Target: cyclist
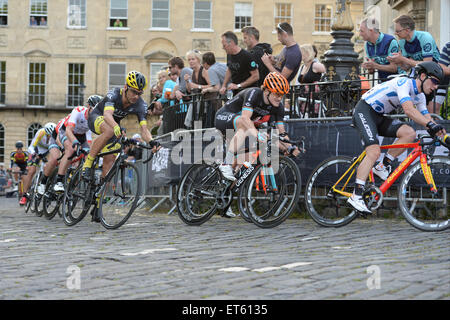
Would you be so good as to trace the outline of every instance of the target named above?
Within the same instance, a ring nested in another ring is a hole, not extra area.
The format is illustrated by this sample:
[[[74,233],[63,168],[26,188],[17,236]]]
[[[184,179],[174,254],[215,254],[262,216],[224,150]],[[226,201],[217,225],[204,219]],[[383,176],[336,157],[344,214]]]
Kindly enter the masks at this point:
[[[36,172],[36,169],[42,159],[48,154],[50,149],[54,148],[58,148],[55,140],[53,136],[53,131],[55,127],[55,123],[49,122],[42,128],[37,131],[33,139],[28,148],[28,151],[30,155],[27,165],[28,172],[26,176],[23,177],[23,182],[24,192],[28,192],[30,186],[33,178]],[[26,204],[27,198],[27,194],[24,194],[19,203],[22,205]],[[43,192],[41,186],[41,190],[43,194]],[[45,184],[44,189],[45,191]]]
[[[412,143],[416,137],[416,132],[411,126],[400,120],[396,120],[383,116],[401,106],[405,114],[416,123],[427,127],[430,135],[445,135],[445,130],[441,125],[434,122],[428,112],[425,95],[432,93],[443,79],[443,70],[438,64],[432,61],[421,62],[416,66],[414,78],[398,77],[375,86],[363,95],[361,100],[356,105],[352,120],[361,135],[366,153],[366,157],[362,161],[357,170],[355,189],[352,196],[348,199],[348,203],[356,210],[363,213],[372,213],[367,207],[362,197],[366,180],[381,152],[377,135],[398,138],[394,144]],[[405,151],[405,149],[389,149],[381,162],[372,171],[383,180],[386,180],[392,170],[390,165],[393,160]]]
[[[11,167],[14,178],[15,181],[19,182],[19,173],[25,174],[27,166],[27,161],[29,156],[28,152],[22,150],[24,145],[22,141],[17,141],[15,145],[16,149],[16,150],[11,152],[10,157],[11,162],[10,167]]]
[[[64,183],[63,183],[65,174],[71,162],[69,159],[73,154],[74,152],[78,152],[82,149],[88,150],[92,142],[92,133],[88,126],[88,117],[92,110],[104,97],[97,95],[92,95],[87,99],[86,106],[77,107],[73,109],[71,113],[58,123],[56,130],[59,140],[64,147],[64,155],[61,160],[58,169],[57,181],[53,188],[54,192],[64,192]]]
[[[122,130],[119,122],[129,114],[136,114],[141,128],[141,135],[144,141],[148,143],[152,140],[152,136],[147,126],[147,104],[141,97],[147,85],[147,81],[145,77],[142,73],[135,71],[131,71],[127,74],[125,87],[111,89],[103,99],[97,104],[88,117],[88,125],[90,130],[99,135],[93,142],[92,146],[83,166],[83,172],[82,174],[85,179],[90,179],[93,161],[97,155],[113,138],[122,136]],[[112,165],[115,156],[111,154],[103,157],[102,176],[104,177]],[[157,151],[158,143],[150,142],[153,147],[153,153]]]
[[[256,137],[259,142],[264,142],[267,138],[265,134],[258,132],[257,127],[273,118],[278,129],[281,134],[285,133],[283,118],[284,118],[284,108],[282,102],[283,96],[289,92],[289,84],[285,77],[276,72],[271,72],[266,77],[261,88],[254,87],[245,89],[240,92],[230,100],[217,112],[215,120],[215,127],[224,134],[228,130],[234,130],[235,134],[231,139],[226,152],[224,163],[219,166],[219,168],[224,177],[232,181],[236,180],[232,169],[236,167],[235,154],[241,147],[244,143],[247,136],[251,136]],[[282,149],[297,156],[300,152],[296,146],[286,145],[282,144]]]

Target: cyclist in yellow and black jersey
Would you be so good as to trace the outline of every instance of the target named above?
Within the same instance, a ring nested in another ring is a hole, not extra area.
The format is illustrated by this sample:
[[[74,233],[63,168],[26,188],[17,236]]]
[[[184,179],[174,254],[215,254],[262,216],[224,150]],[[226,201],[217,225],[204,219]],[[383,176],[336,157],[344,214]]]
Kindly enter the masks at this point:
[[[83,177],[88,180],[91,175],[91,168],[94,160],[98,153],[111,141],[115,138],[122,136],[122,130],[119,122],[129,114],[136,114],[141,128],[141,135],[144,141],[154,147],[153,152],[157,152],[157,147],[155,143],[150,143],[152,136],[147,126],[147,104],[141,97],[147,85],[147,81],[145,77],[142,73],[135,71],[130,71],[126,78],[126,85],[122,88],[114,88],[107,93],[106,97],[101,100],[92,111],[88,118],[89,129],[100,136],[94,140],[89,153],[83,167]],[[114,155],[106,155],[103,160],[103,177],[111,166],[114,160]]]

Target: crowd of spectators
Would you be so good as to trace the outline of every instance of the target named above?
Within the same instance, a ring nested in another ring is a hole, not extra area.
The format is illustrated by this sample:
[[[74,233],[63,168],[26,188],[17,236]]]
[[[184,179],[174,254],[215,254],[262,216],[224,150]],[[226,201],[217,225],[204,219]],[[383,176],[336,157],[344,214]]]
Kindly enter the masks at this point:
[[[192,95],[200,95],[207,101],[216,101],[220,98],[230,98],[244,88],[262,85],[262,81],[269,72],[278,72],[285,76],[291,84],[300,85],[318,83],[327,70],[317,57],[317,48],[312,44],[299,45],[294,36],[292,27],[288,22],[278,23],[276,28],[278,41],[284,46],[279,55],[274,55],[271,44],[260,41],[260,31],[254,26],[243,27],[241,31],[245,48],[240,48],[238,36],[232,31],[224,32],[221,36],[222,47],[227,56],[226,63],[217,62],[214,52],[201,53],[197,50],[191,50],[183,57],[174,57],[169,60],[167,70],[158,74],[158,84],[152,88],[153,101],[150,115],[162,115],[164,106],[191,101]],[[362,19],[358,32],[364,41],[365,58],[360,67],[371,75],[375,73],[380,82],[388,80],[390,76],[401,74],[412,74],[415,65],[423,61],[432,60],[441,64],[447,77],[443,85],[448,84],[449,76],[449,44],[447,44],[440,53],[433,37],[428,32],[415,30],[415,22],[410,16],[402,15],[393,20],[395,36],[381,32],[379,20],[372,18]],[[428,96],[429,111],[432,112],[443,103],[447,90],[440,89],[440,98],[433,101],[434,96]],[[221,104],[215,103],[215,109],[219,108]],[[317,85],[313,91],[317,91]]]

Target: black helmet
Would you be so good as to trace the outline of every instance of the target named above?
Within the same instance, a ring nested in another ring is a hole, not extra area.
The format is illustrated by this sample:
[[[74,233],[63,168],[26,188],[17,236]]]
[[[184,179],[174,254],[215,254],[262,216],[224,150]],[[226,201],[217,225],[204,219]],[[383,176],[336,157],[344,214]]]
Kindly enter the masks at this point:
[[[87,102],[91,107],[95,107],[103,98],[102,96],[98,95],[92,95],[88,98]]]
[[[432,76],[436,78],[441,82],[443,81],[444,77],[444,73],[442,67],[437,63],[433,61],[426,61],[418,64],[415,68],[415,76],[416,78],[420,76],[420,74],[424,73],[428,76]]]
[[[23,148],[23,142],[21,141],[17,141],[15,145],[16,148]]]
[[[146,89],[147,83],[146,77],[141,73],[137,71],[130,71],[127,76],[126,81],[127,85],[139,91],[142,91]]]

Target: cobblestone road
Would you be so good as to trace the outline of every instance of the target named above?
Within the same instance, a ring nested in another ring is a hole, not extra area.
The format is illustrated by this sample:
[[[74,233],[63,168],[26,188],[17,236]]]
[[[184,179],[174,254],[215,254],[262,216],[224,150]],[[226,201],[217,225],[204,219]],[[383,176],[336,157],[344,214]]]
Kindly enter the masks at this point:
[[[135,213],[125,225],[117,230],[109,231],[87,219],[73,227],[66,227],[58,216],[52,221],[26,214],[16,204],[16,200],[0,197],[0,299],[244,299],[450,299],[450,232],[426,233],[418,231],[402,220],[357,220],[347,226],[337,229],[328,229],[317,226],[312,220],[290,219],[275,229],[261,229],[238,218],[230,219],[216,217],[199,227],[190,227],[183,224],[176,215]]]

